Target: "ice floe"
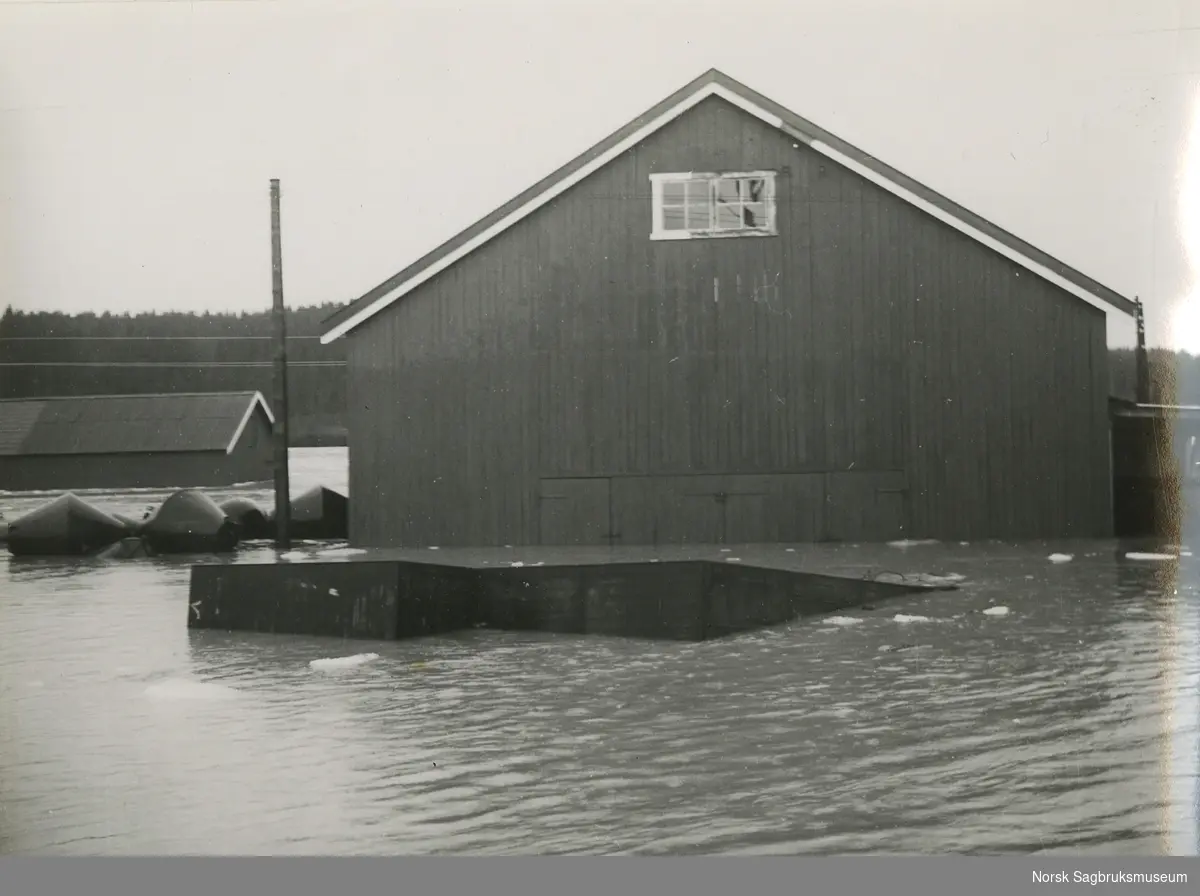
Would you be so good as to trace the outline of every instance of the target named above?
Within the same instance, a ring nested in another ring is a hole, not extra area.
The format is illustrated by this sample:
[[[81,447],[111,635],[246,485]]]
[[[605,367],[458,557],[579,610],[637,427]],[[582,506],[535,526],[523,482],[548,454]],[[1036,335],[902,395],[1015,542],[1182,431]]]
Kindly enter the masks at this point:
[[[319,671],[352,668],[368,663],[380,657],[378,653],[364,653],[344,657],[313,659],[309,663],[310,668]]]

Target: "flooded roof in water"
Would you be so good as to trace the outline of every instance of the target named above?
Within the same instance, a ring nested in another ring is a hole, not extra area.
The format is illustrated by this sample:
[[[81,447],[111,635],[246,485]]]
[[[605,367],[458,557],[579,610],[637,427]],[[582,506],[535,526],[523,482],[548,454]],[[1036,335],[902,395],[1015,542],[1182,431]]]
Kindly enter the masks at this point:
[[[273,416],[260,393],[252,391],[232,392],[59,397],[31,399],[0,400],[0,456],[109,454],[196,451],[232,451],[257,408],[273,424]]]

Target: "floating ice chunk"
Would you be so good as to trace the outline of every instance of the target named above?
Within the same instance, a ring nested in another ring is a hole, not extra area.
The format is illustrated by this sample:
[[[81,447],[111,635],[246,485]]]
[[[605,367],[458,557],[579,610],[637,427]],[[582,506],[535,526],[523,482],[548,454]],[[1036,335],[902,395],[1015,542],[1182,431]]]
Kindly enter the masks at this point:
[[[324,549],[318,552],[324,557],[349,556],[368,553],[365,549],[360,548],[340,547]]]
[[[726,562],[741,562],[741,558],[737,557],[725,557]]]
[[[1074,558],[1074,554],[1054,553],[1048,556],[1048,560],[1052,563],[1058,564],[1071,562]]]
[[[915,540],[900,540],[888,542],[888,546],[895,548],[907,548],[917,546],[938,544],[937,540],[933,539],[919,539]]]
[[[520,561],[514,561],[509,564],[513,568],[520,568],[524,566],[524,563]]]
[[[930,622],[935,621],[929,617],[920,615],[896,614],[893,618],[894,622],[904,624]]]
[[[839,626],[848,626],[858,624],[864,621],[860,618],[844,616],[832,616],[822,619],[823,624]]]
[[[344,657],[315,659],[309,662],[310,669],[321,671],[351,668],[359,666],[379,658],[379,653],[364,653]]]
[[[280,555],[280,559],[292,561],[293,560],[301,560],[307,557],[305,553],[298,551],[290,551]]]
[[[982,611],[984,615],[995,616],[1007,616],[1010,612],[1009,608],[1005,606],[994,606],[986,608]]]
[[[786,552],[795,552],[795,548],[792,548],[790,547],[785,549]]]
[[[885,572],[873,577],[876,582],[942,590],[954,590],[959,583],[965,580],[964,576],[954,573],[943,575],[937,575],[926,573],[914,573],[904,574]]]
[[[1164,561],[1176,559],[1176,555],[1172,554],[1141,552],[1132,552],[1124,554],[1126,558],[1131,560]]]

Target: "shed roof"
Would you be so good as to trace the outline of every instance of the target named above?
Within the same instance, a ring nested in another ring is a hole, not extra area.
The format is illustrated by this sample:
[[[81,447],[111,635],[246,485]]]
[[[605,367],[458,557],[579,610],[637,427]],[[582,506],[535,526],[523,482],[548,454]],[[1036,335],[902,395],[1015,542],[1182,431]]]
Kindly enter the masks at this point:
[[[604,166],[710,96],[720,97],[977,241],[1090,304],[1105,310],[1110,308],[1133,316],[1136,303],[800,116],[715,69],[710,70],[490,214],[329,317],[321,337],[323,345],[338,339]]]
[[[1112,398],[1112,411],[1115,416],[1130,418],[1146,418],[1179,421],[1200,421],[1200,405],[1171,405],[1147,403],[1138,403],[1116,398]]]
[[[256,408],[273,424],[274,418],[261,393],[253,391],[236,392],[82,396],[0,400],[0,456],[69,455],[212,451],[233,452]]]

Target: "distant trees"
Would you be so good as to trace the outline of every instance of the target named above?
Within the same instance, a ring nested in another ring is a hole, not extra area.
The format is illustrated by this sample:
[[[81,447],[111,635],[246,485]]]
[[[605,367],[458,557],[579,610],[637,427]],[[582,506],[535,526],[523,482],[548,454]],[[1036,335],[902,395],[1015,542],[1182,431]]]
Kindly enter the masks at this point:
[[[1158,348],[1147,351],[1150,371],[1150,403],[1169,404],[1200,405],[1200,356]],[[1133,399],[1136,395],[1136,357],[1133,349],[1116,349],[1109,352],[1109,364],[1111,391],[1112,395]]]
[[[270,401],[272,385],[272,323],[269,311],[250,313],[157,312],[132,314],[19,311],[8,307],[0,319],[0,397],[32,397],[54,395],[119,394],[182,391],[260,390]],[[329,304],[288,310],[289,418],[294,441],[300,444],[332,443],[344,438],[345,367],[344,342],[322,347],[318,339],[322,321],[341,306]]]

